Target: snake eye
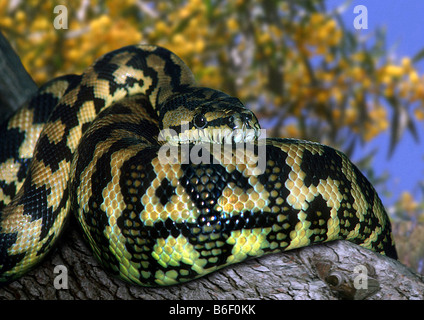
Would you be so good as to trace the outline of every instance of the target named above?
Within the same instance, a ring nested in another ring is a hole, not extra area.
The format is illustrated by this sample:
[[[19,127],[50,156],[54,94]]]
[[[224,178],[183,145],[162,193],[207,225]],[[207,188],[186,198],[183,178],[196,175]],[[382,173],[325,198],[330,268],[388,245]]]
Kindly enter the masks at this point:
[[[203,128],[207,125],[207,121],[203,114],[199,114],[195,116],[194,120],[194,124],[198,129],[202,129]]]

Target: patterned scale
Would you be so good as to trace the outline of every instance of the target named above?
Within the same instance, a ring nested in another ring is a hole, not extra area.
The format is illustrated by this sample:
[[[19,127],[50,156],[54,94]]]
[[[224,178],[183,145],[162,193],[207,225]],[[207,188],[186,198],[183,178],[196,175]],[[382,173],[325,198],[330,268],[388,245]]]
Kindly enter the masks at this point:
[[[43,87],[27,108],[23,108],[1,129],[5,136],[16,136],[17,140],[0,150],[0,202],[0,281],[9,281],[21,276],[39,262],[55,243],[70,212],[74,213],[95,255],[107,270],[129,282],[146,286],[171,285],[198,278],[225,266],[250,258],[338,239],[344,239],[393,258],[397,257],[388,217],[374,189],[363,175],[342,153],[321,144],[291,139],[258,139],[260,127],[254,114],[243,106],[239,100],[213,89],[197,87],[189,70],[179,58],[164,48],[139,45],[122,48],[99,59],[81,76],[70,76],[58,79]],[[49,118],[43,116],[44,125],[34,120],[38,106],[49,105]],[[35,130],[39,133],[28,143],[25,134]],[[40,102],[47,95],[50,102]]]

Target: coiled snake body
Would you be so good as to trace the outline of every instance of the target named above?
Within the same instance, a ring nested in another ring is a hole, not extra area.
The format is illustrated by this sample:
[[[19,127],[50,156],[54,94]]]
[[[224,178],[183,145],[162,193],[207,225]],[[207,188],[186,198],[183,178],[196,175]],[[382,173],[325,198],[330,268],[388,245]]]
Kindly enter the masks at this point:
[[[389,219],[373,187],[352,163],[341,153],[325,145],[290,139],[258,139],[260,127],[256,118],[238,99],[208,88],[197,87],[187,66],[176,55],[157,46],[137,45],[119,49],[100,58],[80,76],[74,75],[60,77],[44,85],[30,103],[9,119],[0,130],[0,282],[10,281],[24,274],[46,255],[59,236],[70,211],[75,214],[94,253],[108,271],[132,283],[149,286],[169,285],[191,280],[233,263],[252,257],[338,239],[345,239],[380,253],[396,258]]]

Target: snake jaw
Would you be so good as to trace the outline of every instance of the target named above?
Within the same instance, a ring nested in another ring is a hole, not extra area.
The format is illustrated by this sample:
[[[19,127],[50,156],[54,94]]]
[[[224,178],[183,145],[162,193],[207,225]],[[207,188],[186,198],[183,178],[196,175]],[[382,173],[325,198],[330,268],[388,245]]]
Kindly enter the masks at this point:
[[[260,126],[257,119],[254,114],[249,111],[248,112],[239,114],[235,118],[233,115],[233,129],[234,129],[231,133],[232,137],[231,141],[234,143],[240,143],[245,142],[243,143],[251,142],[257,140],[260,134]]]
[[[231,126],[227,125],[222,125],[218,128],[205,127],[201,129],[197,128],[189,128],[189,124],[185,122],[178,128],[175,127],[162,129],[159,136],[159,141],[166,141],[172,145],[176,145],[192,143],[194,144],[207,143],[225,144],[242,143],[247,143],[257,140],[260,134],[260,128],[259,124],[255,118],[251,118],[251,121],[243,121],[242,116],[238,114],[228,117],[233,119],[231,121]]]

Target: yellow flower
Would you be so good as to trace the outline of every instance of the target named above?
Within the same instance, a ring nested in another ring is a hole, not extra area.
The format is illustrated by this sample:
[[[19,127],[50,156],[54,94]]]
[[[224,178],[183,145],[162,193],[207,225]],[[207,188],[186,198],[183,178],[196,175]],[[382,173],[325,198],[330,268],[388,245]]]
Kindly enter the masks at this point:
[[[341,115],[341,111],[338,109],[334,109],[333,111],[332,109],[333,118],[337,121],[339,120]]]
[[[331,89],[332,92],[331,93],[337,104],[340,104],[344,98],[345,94],[345,92],[340,88],[336,86]]]
[[[203,39],[201,38],[199,38],[195,43],[194,47],[194,51],[197,53],[199,53],[203,52],[205,47],[205,43]]]
[[[391,97],[395,95],[395,88],[393,84],[389,84],[385,89],[383,93],[385,97]]]
[[[317,95],[316,98],[317,102],[322,103],[324,104],[328,102],[329,98],[329,92],[325,90],[321,90]]]
[[[310,17],[310,23],[313,27],[314,26],[321,24],[325,20],[325,16],[323,14],[316,12],[318,13],[312,13]]]
[[[362,62],[365,60],[365,56],[366,56],[364,52],[357,52],[353,54],[351,58],[352,58],[353,61]]]
[[[271,35],[269,33],[265,32],[262,32],[258,34],[258,44],[264,44],[269,42],[273,39],[271,39]]]
[[[403,74],[403,68],[399,66],[393,65],[387,65],[385,68],[385,72],[388,76],[395,77],[401,77]]]
[[[277,41],[282,37],[283,33],[283,32],[282,28],[275,25],[270,25],[269,28],[271,34],[275,37]]]
[[[156,32],[161,33],[168,34],[171,28],[162,20],[160,20],[156,22],[155,29]]]
[[[229,18],[227,21],[227,26],[229,30],[233,32],[239,29],[239,25],[236,19],[234,18]]]
[[[409,75],[409,80],[410,80],[412,84],[417,84],[421,81],[420,80],[418,73],[414,70],[410,70]]]
[[[177,45],[184,45],[186,41],[185,40],[184,36],[180,33],[178,33],[174,35],[172,39],[172,42]]]
[[[412,67],[412,63],[410,58],[409,57],[405,57],[401,60],[401,64],[404,72],[407,73],[411,71]]]
[[[327,20],[326,25],[325,23],[324,29],[329,33],[331,33],[336,29],[337,25],[336,21],[332,19],[328,19],[330,20]]]
[[[18,10],[15,15],[15,18],[18,23],[20,23],[24,22],[25,19],[26,21],[26,16],[24,12],[22,10]]]
[[[73,49],[66,51],[66,58],[72,61],[76,61],[79,60],[80,56],[80,50],[76,48],[73,48]]]
[[[9,17],[4,17],[0,19],[0,26],[2,26],[4,28],[10,28],[13,24],[13,20]]]
[[[399,200],[399,204],[402,209],[408,212],[412,212],[416,210],[418,206],[418,203],[414,200],[412,195],[407,191],[404,191],[401,195]]]
[[[346,110],[345,115],[345,122],[347,125],[351,125],[355,123],[357,119],[357,113],[356,109],[350,108]]]
[[[316,50],[316,54],[321,55],[326,55],[326,54],[328,50],[328,46],[324,45],[323,44],[322,42],[321,44],[317,46]]]
[[[424,120],[424,111],[421,107],[420,109],[415,109],[414,112],[415,116],[417,120],[422,121]]]
[[[341,40],[343,36],[343,31],[341,29],[337,29],[333,31],[331,36],[329,37],[328,41],[330,46],[335,46],[339,45]]]
[[[300,134],[298,129],[296,125],[292,124],[288,124],[290,125],[285,126],[285,130],[287,138],[288,137],[295,137],[293,138],[299,137]]]
[[[51,23],[48,19],[44,18],[38,18],[33,22],[32,27],[33,30],[43,30],[51,27]]]
[[[109,23],[110,25],[110,18],[106,15],[104,14],[99,17],[91,21],[90,26],[90,27],[93,32],[95,31],[101,33],[105,32],[104,31],[104,29]]]
[[[179,11],[179,15],[180,19],[184,19],[188,17],[191,13],[191,9],[187,6],[185,7],[180,10]]]
[[[35,59],[34,63],[34,67],[36,68],[40,68],[44,65],[45,61],[45,60],[40,57],[37,57],[39,58]]]

